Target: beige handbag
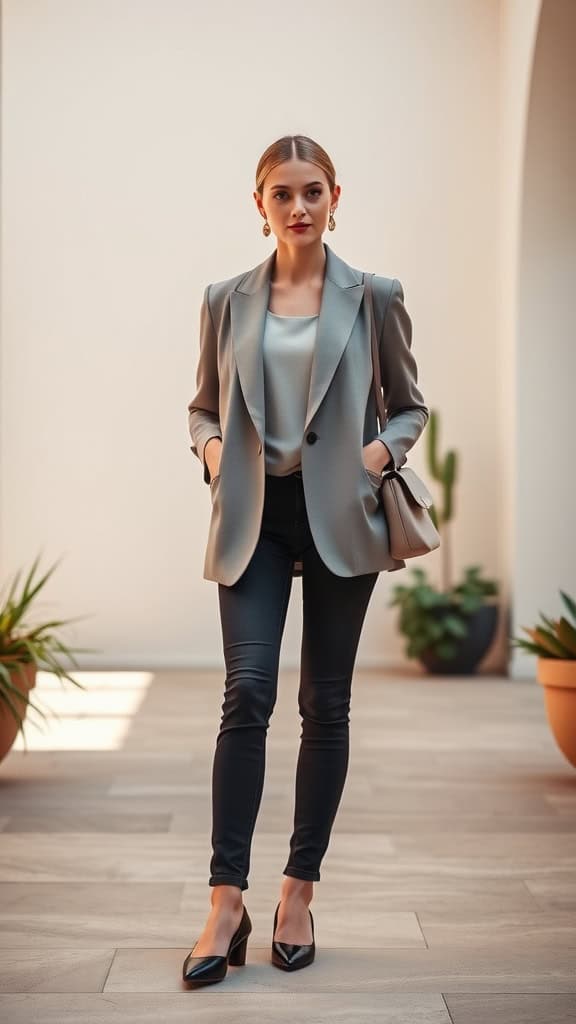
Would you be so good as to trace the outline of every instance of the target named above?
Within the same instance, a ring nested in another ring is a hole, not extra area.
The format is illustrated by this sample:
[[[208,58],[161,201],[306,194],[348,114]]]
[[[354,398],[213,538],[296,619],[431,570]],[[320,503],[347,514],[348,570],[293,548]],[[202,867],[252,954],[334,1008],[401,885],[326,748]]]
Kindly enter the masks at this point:
[[[433,503],[433,499],[425,484],[411,468],[404,465],[406,458],[399,468],[385,469],[382,476],[381,491],[384,510],[389,531],[391,557],[403,559],[422,555],[440,547],[440,536],[428,510]],[[380,383],[381,377],[377,334],[374,311],[371,274],[364,274],[365,294],[368,298],[371,326],[371,342],[374,390],[381,433],[387,420]]]

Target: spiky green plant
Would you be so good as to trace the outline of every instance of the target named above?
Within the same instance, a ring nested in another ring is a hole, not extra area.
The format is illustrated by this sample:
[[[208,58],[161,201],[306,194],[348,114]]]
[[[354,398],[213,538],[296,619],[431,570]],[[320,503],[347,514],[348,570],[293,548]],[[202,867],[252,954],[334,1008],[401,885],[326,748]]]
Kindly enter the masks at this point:
[[[576,603],[565,591],[559,590],[560,594],[572,622],[562,615],[558,620],[550,619],[539,611],[544,627],[538,625],[532,628],[520,626],[531,638],[530,642],[521,637],[511,637],[511,646],[521,648],[540,657],[572,660],[576,659]]]
[[[21,569],[16,573],[5,599],[0,600],[0,707],[5,712],[7,708],[18,723],[18,729],[22,734],[25,750],[27,750],[24,722],[29,707],[33,708],[43,719],[48,718],[43,710],[36,704],[12,682],[11,674],[18,674],[22,679],[25,675],[25,665],[35,663],[38,668],[52,672],[61,682],[66,679],[79,688],[87,689],[69,674],[59,658],[64,655],[77,668],[78,664],[72,651],[81,652],[94,650],[89,648],[75,648],[67,646],[52,630],[79,619],[51,620],[34,626],[25,624],[24,619],[31,607],[33,601],[54,571],[59,560],[38,581],[34,580],[40,556],[37,556],[19,594],[15,594],[21,575]]]
[[[450,448],[441,459],[438,451],[439,413],[431,408],[426,430],[428,468],[430,475],[441,487],[441,501],[439,509],[434,503],[429,510],[431,518],[437,530],[441,533],[442,541],[440,546],[442,585],[443,592],[448,592],[450,588],[451,576],[451,553],[448,532],[445,528],[452,520],[454,516],[454,489],[457,478],[458,464],[458,456],[456,451]]]

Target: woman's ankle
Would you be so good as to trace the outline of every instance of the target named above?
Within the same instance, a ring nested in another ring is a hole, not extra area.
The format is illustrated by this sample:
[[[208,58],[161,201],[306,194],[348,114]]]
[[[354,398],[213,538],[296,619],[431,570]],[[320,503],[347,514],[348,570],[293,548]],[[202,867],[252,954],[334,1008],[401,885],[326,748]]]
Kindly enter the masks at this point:
[[[240,887],[226,884],[211,886],[211,909],[234,911],[240,909],[243,905],[242,891]]]
[[[314,882],[310,880],[299,879],[291,876],[285,876],[281,886],[281,893],[280,900],[288,902],[294,901],[303,903],[307,905],[312,901],[314,893]]]

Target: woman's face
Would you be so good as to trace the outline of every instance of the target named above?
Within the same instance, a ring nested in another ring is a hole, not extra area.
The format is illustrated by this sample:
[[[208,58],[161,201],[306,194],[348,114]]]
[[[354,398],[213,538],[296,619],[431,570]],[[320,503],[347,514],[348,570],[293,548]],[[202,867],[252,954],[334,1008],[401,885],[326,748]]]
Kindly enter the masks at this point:
[[[261,214],[267,221],[279,241],[291,245],[305,246],[321,237],[327,226],[330,210],[335,210],[341,186],[336,185],[332,195],[325,173],[316,164],[292,158],[276,166],[267,176],[264,182],[262,199],[257,191],[253,194]],[[291,226],[296,223],[309,224],[306,230],[300,232],[292,230]]]

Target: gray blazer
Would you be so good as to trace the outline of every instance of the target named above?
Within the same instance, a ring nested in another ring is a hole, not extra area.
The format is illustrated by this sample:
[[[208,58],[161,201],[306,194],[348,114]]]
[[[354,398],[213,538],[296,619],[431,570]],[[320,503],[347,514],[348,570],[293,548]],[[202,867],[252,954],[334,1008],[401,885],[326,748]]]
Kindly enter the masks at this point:
[[[424,429],[430,412],[417,385],[417,366],[411,350],[412,326],[399,280],[374,276],[373,292],[379,340],[383,396],[388,419],[381,433],[377,432],[376,404],[372,384],[371,342],[362,275],[323,243],[327,255],[301,454],[303,486],[311,532],[319,554],[331,571],[340,576],[403,568],[406,562],[391,558],[387,525],[379,491],[380,477],[366,470],[361,448],[377,437],[386,443],[398,469]],[[203,577],[229,586],[238,580],[255,550],[261,525],[265,490],[265,405],[262,342],[270,291],[270,281],[277,250],[249,271],[206,286],[200,313],[200,346],[195,395],[187,406],[191,449],[203,465],[203,481],[210,486],[211,510]],[[215,435],[223,441],[219,473],[211,480],[204,456],[205,443]],[[293,575],[301,575],[300,563],[293,563]]]

